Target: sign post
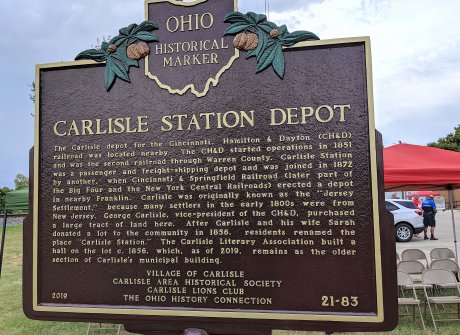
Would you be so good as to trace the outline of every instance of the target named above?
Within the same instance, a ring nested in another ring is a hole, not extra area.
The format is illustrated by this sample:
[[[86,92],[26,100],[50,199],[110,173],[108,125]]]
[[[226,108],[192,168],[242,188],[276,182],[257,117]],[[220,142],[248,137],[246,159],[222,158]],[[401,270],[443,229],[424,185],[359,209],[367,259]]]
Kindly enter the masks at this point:
[[[394,240],[390,215],[383,209],[382,148],[374,128],[370,47],[368,37],[320,41],[314,33],[303,31],[290,32],[255,13],[239,14],[233,1],[212,0],[192,2],[168,1],[146,1],[146,21],[120,29],[120,34],[98,49],[85,50],[77,56],[78,62],[37,65],[36,137],[33,167],[33,216],[25,227],[25,270],[24,310],[31,319],[122,322],[128,330],[146,334],[158,331],[176,333],[188,328],[201,328],[212,334],[268,333],[273,329],[324,330],[390,330],[397,324]]]

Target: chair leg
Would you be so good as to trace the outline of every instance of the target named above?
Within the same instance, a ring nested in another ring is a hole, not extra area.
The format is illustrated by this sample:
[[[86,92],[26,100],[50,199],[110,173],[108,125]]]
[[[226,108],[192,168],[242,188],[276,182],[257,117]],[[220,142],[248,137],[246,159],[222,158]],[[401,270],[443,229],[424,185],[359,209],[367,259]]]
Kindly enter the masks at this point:
[[[420,316],[422,324],[424,330],[426,330],[426,329],[423,317],[422,316],[421,307],[420,309],[420,304],[416,305],[418,306]]]
[[[432,319],[433,324],[436,332],[437,332],[437,328],[433,313],[431,306],[430,302],[429,304],[429,300],[427,297],[427,302],[428,306]]]

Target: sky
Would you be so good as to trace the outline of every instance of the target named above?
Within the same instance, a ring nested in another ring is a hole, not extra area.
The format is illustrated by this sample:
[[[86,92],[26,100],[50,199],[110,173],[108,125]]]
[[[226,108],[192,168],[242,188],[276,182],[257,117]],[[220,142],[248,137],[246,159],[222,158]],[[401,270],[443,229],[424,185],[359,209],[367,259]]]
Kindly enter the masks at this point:
[[[377,129],[382,133],[385,147],[400,142],[422,145],[435,141],[453,131],[460,122],[460,49],[460,1],[456,0],[312,0],[269,0],[267,13],[270,21],[288,26],[289,31],[306,30],[316,33],[321,39],[366,36],[371,37],[375,117]],[[119,28],[144,21],[144,0],[76,0],[68,1],[46,0],[0,0],[0,40],[2,44],[0,55],[0,186],[14,187],[14,177],[20,173],[28,176],[28,151],[33,146],[34,132],[33,104],[30,100],[30,85],[35,78],[35,64],[50,63],[73,60],[76,54],[97,44],[97,40],[109,36],[116,36]],[[238,9],[244,13],[250,11],[266,14],[265,0],[239,0]]]

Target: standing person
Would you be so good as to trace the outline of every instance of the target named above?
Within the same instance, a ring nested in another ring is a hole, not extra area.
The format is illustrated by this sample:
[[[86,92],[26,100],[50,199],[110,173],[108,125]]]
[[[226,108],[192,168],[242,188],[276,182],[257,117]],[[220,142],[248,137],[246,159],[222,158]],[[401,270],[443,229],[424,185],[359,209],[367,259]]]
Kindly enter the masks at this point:
[[[433,199],[434,197],[430,194],[422,203],[423,216],[424,228],[424,239],[427,240],[428,238],[427,234],[428,226],[430,227],[430,231],[431,235],[430,240],[439,240],[434,235],[435,228],[436,224],[435,216],[436,212],[436,204]]]
[[[421,208],[421,202],[419,198],[419,195],[418,194],[414,194],[413,201],[414,205],[418,208]],[[415,237],[419,237],[419,234],[415,234]],[[426,237],[426,232],[425,235]]]
[[[416,207],[420,208],[421,206],[421,201],[419,199],[419,195],[417,194],[415,194],[413,198],[413,203],[414,203]]]

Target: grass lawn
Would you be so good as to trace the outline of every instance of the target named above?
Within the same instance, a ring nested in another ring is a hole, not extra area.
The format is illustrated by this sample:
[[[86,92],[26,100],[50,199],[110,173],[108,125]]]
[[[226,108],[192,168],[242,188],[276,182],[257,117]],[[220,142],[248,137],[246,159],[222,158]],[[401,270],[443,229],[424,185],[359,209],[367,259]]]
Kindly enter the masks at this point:
[[[85,335],[88,323],[77,323],[61,322],[41,321],[31,320],[25,317],[22,310],[22,226],[7,227],[2,273],[0,280],[0,335]],[[385,334],[405,335],[414,334],[436,334],[431,323],[427,320],[428,331],[424,332],[420,322],[417,318],[414,323],[410,317],[400,317],[400,325],[393,331]],[[460,335],[460,321],[438,322],[438,334],[455,335]],[[318,332],[278,331],[274,331],[274,335],[294,335],[325,334]],[[116,331],[101,330],[99,331],[91,331],[90,334],[116,334]],[[131,334],[123,330],[120,334]],[[365,334],[363,333],[353,333],[356,334]]]

